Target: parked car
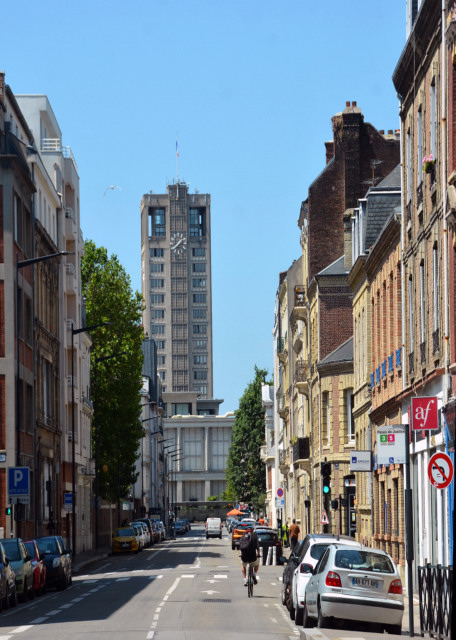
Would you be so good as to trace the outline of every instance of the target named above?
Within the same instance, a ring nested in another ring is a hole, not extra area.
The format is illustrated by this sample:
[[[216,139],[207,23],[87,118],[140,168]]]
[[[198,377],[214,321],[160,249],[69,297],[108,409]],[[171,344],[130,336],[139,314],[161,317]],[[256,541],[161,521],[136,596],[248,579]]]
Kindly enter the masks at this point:
[[[232,550],[239,549],[239,544],[240,540],[244,534],[247,529],[255,528],[251,522],[239,522],[234,525],[232,530],[232,534],[231,541]]]
[[[206,540],[210,537],[217,537],[222,538],[222,523],[220,517],[208,517],[206,520],[205,530],[206,532]]]
[[[133,527],[129,526],[130,527],[123,527],[117,528],[114,532],[112,540],[112,554],[131,552],[137,553],[140,551],[139,540]]]
[[[166,538],[166,529],[163,522],[162,521],[158,521],[158,526],[160,534],[160,540],[165,540]]]
[[[150,518],[145,517],[143,518],[139,518],[138,517],[137,522],[141,522],[145,524],[148,529],[149,532],[150,544],[151,547],[154,543],[154,532],[152,522]]]
[[[44,562],[46,569],[46,581],[47,587],[55,587],[58,589],[64,589],[72,583],[72,569],[71,550],[64,547],[64,542],[61,536],[46,536],[35,539],[40,553],[44,555]]]
[[[30,555],[33,569],[35,595],[41,595],[46,593],[46,567],[44,561],[44,554],[41,553],[35,540],[32,539],[24,541],[28,554]]]
[[[158,523],[158,520],[155,520],[151,519],[151,523],[153,528],[153,535],[154,543],[160,542],[161,534],[160,536],[160,531]]]
[[[146,524],[142,521],[135,521],[129,524],[137,526],[140,529],[141,537],[143,545],[143,548],[149,547],[151,543],[150,533],[148,528]]]
[[[387,553],[379,549],[363,547],[359,548],[341,544],[331,544],[326,550],[313,571],[306,588],[303,627],[309,627],[315,619],[319,628],[330,627],[335,619],[361,621],[378,624],[389,633],[400,635],[404,608],[402,583],[395,563]]]
[[[191,530],[191,523],[189,519],[181,519],[182,521],[186,523],[187,531]]]
[[[303,562],[305,557],[309,563],[315,566],[317,562],[329,544],[339,541],[348,541],[356,542],[353,537],[345,536],[339,536],[331,534],[308,534],[302,541],[298,542],[294,549],[290,553],[288,559],[281,558],[285,565],[282,577],[282,602],[290,612],[290,616],[294,619],[295,614],[292,600],[293,588],[293,580],[296,568]],[[310,562],[309,553],[311,554],[312,562]],[[314,550],[310,551],[311,547]]]
[[[0,542],[0,590],[1,608],[6,608],[7,610],[10,606],[15,607],[17,603],[16,579],[15,574],[7,557],[3,546]]]
[[[25,601],[29,598],[33,599],[35,596],[33,577],[33,570],[30,556],[21,538],[10,538],[1,540],[8,560],[15,575],[16,590],[18,599]]]
[[[145,538],[144,533],[142,527],[142,523],[134,523],[132,522],[128,525],[133,528],[138,539],[139,547],[140,552],[144,549],[145,545]]]
[[[255,531],[258,538],[259,544],[263,558],[267,557],[270,548],[276,548],[276,557],[275,555],[276,564],[281,564],[280,559],[282,555],[282,542],[278,535],[276,530],[271,528],[265,527],[256,527]]]
[[[298,564],[293,573],[291,586],[290,590],[291,594],[289,608],[290,617],[295,620],[295,624],[298,626],[302,625],[305,599],[305,592],[307,584],[318,561],[323,554],[329,544],[333,544],[334,540],[331,538],[330,543],[324,538],[318,537],[310,540],[304,553],[302,561]],[[348,537],[343,539],[343,544],[355,547],[363,547],[360,543]]]
[[[176,535],[181,535],[186,534],[187,530],[185,522],[184,522],[180,520],[176,520],[174,524],[174,531]]]

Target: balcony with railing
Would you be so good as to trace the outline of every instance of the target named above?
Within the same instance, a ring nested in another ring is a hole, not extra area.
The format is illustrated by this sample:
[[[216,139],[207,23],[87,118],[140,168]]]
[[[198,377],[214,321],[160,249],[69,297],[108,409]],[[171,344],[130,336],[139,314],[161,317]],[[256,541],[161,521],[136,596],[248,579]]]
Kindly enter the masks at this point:
[[[72,291],[77,294],[77,289],[78,285],[76,275],[76,269],[75,265],[71,263],[66,263],[66,291],[68,292]]]
[[[293,445],[292,453],[292,457],[293,465],[300,465],[298,466],[310,465],[310,437],[298,437],[296,441]]]
[[[284,361],[286,360],[288,354],[287,349],[287,342],[286,335],[283,339],[283,337],[277,339],[277,355],[279,359],[279,360]]]
[[[41,153],[62,153],[63,157],[71,159],[77,171],[78,170],[76,162],[70,146],[62,146],[61,139],[57,138],[43,138],[40,143]]]
[[[294,306],[292,313],[292,321],[301,320],[305,320],[307,316],[306,293],[306,288],[300,285],[296,286],[295,285]]]
[[[309,390],[309,367],[307,362],[303,359],[298,359],[295,364],[294,383],[299,393],[308,395]]]
[[[289,449],[279,450],[279,469],[283,475],[288,474],[290,467],[290,456]]]
[[[279,415],[283,418],[285,418],[288,413],[288,404],[286,400],[286,394],[281,391],[277,393],[277,408]]]

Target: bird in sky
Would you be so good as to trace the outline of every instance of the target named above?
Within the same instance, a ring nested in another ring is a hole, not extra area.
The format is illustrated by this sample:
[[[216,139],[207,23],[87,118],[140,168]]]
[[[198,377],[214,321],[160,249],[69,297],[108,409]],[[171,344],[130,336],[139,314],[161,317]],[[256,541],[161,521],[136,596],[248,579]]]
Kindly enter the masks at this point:
[[[109,190],[113,190],[117,188],[117,189],[121,190],[121,187],[117,185],[112,185],[107,187],[104,193],[104,197]]]

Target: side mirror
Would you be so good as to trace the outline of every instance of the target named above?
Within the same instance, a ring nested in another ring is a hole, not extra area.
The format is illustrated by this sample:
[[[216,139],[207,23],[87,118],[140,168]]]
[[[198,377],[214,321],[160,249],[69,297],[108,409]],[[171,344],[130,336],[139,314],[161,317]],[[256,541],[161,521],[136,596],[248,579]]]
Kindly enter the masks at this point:
[[[308,573],[313,574],[313,566],[307,563],[301,563],[299,571],[301,572],[299,573]]]

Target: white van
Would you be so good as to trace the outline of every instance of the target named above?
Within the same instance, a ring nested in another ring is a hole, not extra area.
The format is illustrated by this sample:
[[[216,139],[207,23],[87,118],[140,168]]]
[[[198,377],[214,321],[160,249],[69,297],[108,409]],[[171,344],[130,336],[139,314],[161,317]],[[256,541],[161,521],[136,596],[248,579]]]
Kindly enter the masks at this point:
[[[206,539],[210,537],[217,537],[222,538],[222,525],[220,517],[211,517],[206,519]]]

